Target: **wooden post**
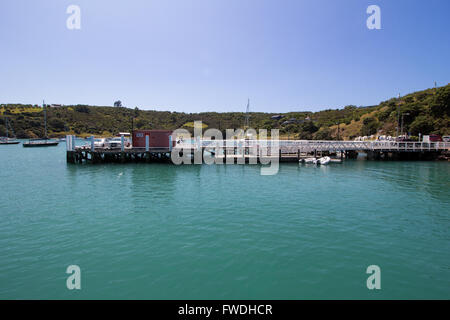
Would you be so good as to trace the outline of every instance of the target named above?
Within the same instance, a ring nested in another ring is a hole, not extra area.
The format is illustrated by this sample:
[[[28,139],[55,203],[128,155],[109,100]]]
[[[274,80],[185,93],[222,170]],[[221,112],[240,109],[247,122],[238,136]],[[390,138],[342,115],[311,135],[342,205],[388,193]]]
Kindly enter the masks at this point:
[[[71,135],[67,135],[66,138],[66,149],[67,153],[69,151],[73,151],[72,145],[70,144],[72,144]]]
[[[226,139],[224,139],[223,142],[223,150],[224,160],[224,164],[226,164],[227,153],[226,144]]]
[[[72,163],[76,162],[74,160],[74,152],[72,151],[67,151],[67,156],[66,154],[67,161],[68,163]]]
[[[259,145],[259,143],[257,143],[256,148],[256,164],[257,164],[259,160],[260,162],[260,155],[261,151]]]
[[[72,142],[72,144],[71,145],[73,149],[72,151],[74,151],[76,146],[76,142],[75,137],[74,135],[71,136]]]
[[[94,136],[91,136],[91,151],[94,151],[95,149],[95,145]]]

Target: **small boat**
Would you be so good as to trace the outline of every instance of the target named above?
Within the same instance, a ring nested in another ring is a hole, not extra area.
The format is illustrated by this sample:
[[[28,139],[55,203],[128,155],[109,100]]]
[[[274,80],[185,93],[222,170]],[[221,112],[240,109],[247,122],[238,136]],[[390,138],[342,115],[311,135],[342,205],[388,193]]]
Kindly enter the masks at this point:
[[[23,143],[23,147],[43,147],[56,146],[60,143],[58,141],[45,138],[41,139],[31,139],[27,142],[25,142]]]
[[[6,137],[0,137],[0,145],[7,145],[18,144],[21,142],[13,138],[9,138],[8,123],[8,119],[9,118],[5,117],[5,123],[6,133]],[[14,135],[14,132],[13,133]]]
[[[19,144],[20,142],[20,141],[6,137],[0,137],[0,145],[4,145]]]
[[[324,165],[328,164],[331,160],[331,158],[327,156],[320,158],[316,160],[316,164]]]
[[[31,139],[27,142],[23,142],[23,147],[42,147],[57,146],[59,143],[59,141],[48,139],[47,134],[47,116],[45,102],[43,102],[44,119],[45,127],[45,133],[44,138],[32,139]]]
[[[305,163],[315,163],[316,159],[317,158],[307,158],[300,160]]]

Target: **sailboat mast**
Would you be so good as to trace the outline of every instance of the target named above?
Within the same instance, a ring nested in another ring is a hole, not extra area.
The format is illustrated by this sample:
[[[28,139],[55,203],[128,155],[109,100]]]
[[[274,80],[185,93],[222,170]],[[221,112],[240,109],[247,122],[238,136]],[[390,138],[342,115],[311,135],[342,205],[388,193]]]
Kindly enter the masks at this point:
[[[248,98],[248,103],[246,108],[245,123],[244,129],[248,129],[249,125],[249,115],[250,117],[249,113],[250,103]]]
[[[43,107],[44,115],[45,129],[45,133],[44,138],[47,139],[47,116],[45,102],[43,99]]]

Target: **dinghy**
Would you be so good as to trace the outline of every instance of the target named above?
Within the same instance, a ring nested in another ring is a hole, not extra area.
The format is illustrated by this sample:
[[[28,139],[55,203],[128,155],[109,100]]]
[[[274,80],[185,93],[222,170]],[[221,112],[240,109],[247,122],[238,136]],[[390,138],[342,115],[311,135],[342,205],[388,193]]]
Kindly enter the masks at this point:
[[[315,163],[316,159],[317,158],[308,158],[301,160],[305,163]]]
[[[324,157],[323,157],[317,160],[317,164],[324,165],[328,164],[331,160],[331,158],[327,156],[326,156]]]

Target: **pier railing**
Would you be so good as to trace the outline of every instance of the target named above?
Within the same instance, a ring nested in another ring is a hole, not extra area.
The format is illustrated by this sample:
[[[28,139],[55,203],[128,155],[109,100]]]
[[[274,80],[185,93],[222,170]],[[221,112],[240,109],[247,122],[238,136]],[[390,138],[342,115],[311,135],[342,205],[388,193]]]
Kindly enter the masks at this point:
[[[175,149],[211,149],[215,148],[226,149],[269,149],[274,147],[282,153],[290,153],[324,151],[332,152],[345,151],[365,151],[420,152],[450,151],[450,142],[422,142],[400,141],[338,141],[316,140],[260,140],[238,139],[219,140],[201,139],[196,139],[181,142],[176,144]],[[92,138],[91,144],[78,147],[75,146],[75,136],[67,136],[67,151],[73,151],[80,148],[94,150],[94,143]],[[171,143],[168,148],[140,148],[147,152],[152,151],[158,152],[162,149],[168,149],[165,151],[172,152]],[[143,151],[133,147],[125,148],[123,142],[120,148],[122,152],[129,149],[137,151]]]
[[[197,140],[186,142],[179,144],[174,148],[191,148],[195,149],[202,148],[256,148],[265,147],[270,148],[273,144],[278,145],[282,153],[310,152],[317,151],[375,151],[416,152],[439,151],[450,151],[450,142],[430,142],[374,141],[336,141],[314,140],[246,140],[242,139],[230,140]]]

